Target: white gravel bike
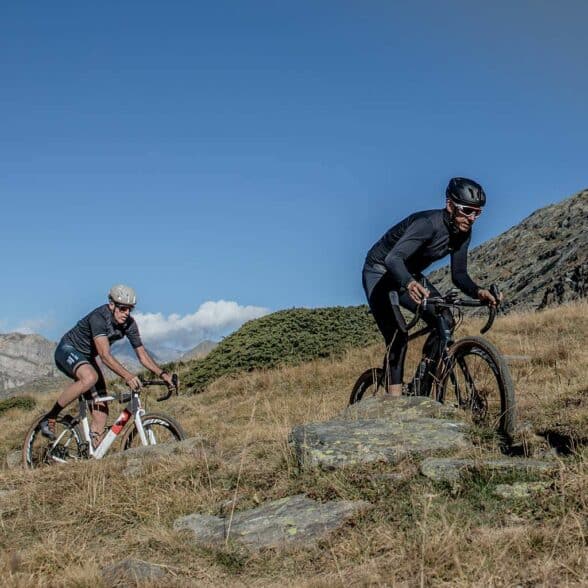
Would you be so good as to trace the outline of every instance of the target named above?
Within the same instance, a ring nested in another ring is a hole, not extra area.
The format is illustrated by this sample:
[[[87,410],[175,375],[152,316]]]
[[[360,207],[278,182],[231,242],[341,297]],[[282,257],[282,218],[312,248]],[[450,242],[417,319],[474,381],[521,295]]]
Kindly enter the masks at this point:
[[[158,413],[147,413],[141,404],[140,391],[130,391],[117,397],[113,396],[100,397],[100,401],[109,403],[118,400],[126,405],[113,424],[107,428],[107,432],[100,443],[94,447],[92,440],[88,416],[89,412],[89,401],[82,396],[80,397],[78,414],[74,416],[66,414],[56,419],[56,440],[50,440],[44,437],[40,430],[41,416],[32,425],[26,435],[22,451],[24,467],[35,468],[48,464],[63,463],[77,460],[90,459],[102,459],[109,451],[121,433],[121,449],[125,450],[135,447],[185,440],[186,435],[179,423],[169,416]],[[169,399],[171,395],[178,392],[178,378],[176,373],[172,375],[173,386],[168,387],[167,393],[155,400],[159,402]],[[160,380],[143,381],[143,387],[167,385],[164,381]]]

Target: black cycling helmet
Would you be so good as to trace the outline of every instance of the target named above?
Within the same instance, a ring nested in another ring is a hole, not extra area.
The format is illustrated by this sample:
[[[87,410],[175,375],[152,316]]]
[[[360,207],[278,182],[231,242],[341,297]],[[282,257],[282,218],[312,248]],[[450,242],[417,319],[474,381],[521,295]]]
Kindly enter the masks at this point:
[[[486,203],[486,196],[481,186],[474,181],[466,178],[454,177],[449,182],[446,191],[446,197],[456,203],[468,206],[483,207]]]

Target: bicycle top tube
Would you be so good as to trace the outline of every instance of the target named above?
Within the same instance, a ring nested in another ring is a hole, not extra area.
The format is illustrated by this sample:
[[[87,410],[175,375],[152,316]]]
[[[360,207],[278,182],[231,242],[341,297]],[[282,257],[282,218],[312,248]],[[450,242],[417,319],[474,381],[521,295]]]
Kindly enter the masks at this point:
[[[173,373],[172,376],[173,387],[169,387],[167,383],[163,380],[146,380],[142,381],[142,388],[145,388],[153,386],[167,386],[167,392],[155,399],[159,402],[169,399],[174,392],[177,396],[179,389],[179,380],[177,374]],[[121,392],[116,396],[112,395],[91,400],[90,402],[110,402],[118,399],[121,404],[130,402],[134,396],[139,400],[141,389],[136,391],[128,390]],[[81,401],[84,397],[80,397]]]

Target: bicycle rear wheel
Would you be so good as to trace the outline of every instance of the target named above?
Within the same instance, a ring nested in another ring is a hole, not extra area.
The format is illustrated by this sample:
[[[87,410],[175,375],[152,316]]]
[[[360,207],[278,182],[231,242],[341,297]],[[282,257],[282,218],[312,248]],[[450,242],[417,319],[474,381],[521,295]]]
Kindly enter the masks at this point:
[[[57,442],[52,441],[42,435],[40,425],[43,415],[31,426],[25,437],[22,453],[24,466],[31,469],[37,468],[42,466],[87,458],[87,446],[78,427],[72,423],[72,418],[68,415],[56,419],[56,430]]]
[[[148,444],[151,445],[181,441],[187,437],[180,424],[172,418],[165,415],[154,413],[145,414],[141,419],[147,440]],[[127,450],[136,447],[142,446],[140,435],[135,424],[125,434],[121,441],[123,450]]]
[[[354,385],[349,400],[349,405],[353,404],[360,401],[365,398],[374,397],[385,392],[384,383],[384,373],[382,368],[371,368],[362,373]]]
[[[513,383],[506,363],[494,345],[480,337],[466,337],[456,342],[449,350],[447,364],[441,365],[437,375],[436,397],[438,401],[455,403],[459,407],[471,412],[474,422],[479,425],[492,428],[508,440],[514,435],[516,427],[516,409]]]

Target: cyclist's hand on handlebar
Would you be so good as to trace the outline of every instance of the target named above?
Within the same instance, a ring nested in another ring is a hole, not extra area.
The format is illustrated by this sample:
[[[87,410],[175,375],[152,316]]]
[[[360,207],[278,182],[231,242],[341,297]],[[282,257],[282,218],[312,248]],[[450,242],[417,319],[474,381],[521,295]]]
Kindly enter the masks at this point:
[[[489,306],[494,307],[502,300],[502,294],[500,294],[498,301],[489,290],[485,289],[480,289],[478,292],[478,299],[485,303]]]
[[[142,383],[138,376],[133,376],[133,377],[126,380],[125,381],[126,384],[131,390],[136,391],[140,390],[142,387]]]
[[[172,379],[172,375],[165,371],[161,373],[161,378],[166,384],[169,389],[174,389],[175,385]]]
[[[427,289],[415,280],[411,280],[406,287],[408,293],[410,297],[415,303],[420,304],[424,298],[428,298],[430,294],[429,290]]]

